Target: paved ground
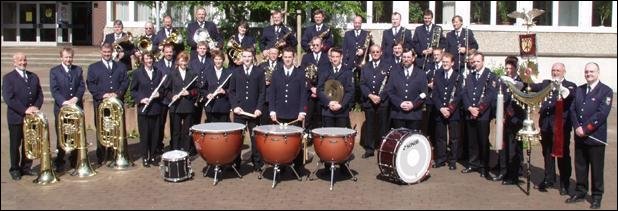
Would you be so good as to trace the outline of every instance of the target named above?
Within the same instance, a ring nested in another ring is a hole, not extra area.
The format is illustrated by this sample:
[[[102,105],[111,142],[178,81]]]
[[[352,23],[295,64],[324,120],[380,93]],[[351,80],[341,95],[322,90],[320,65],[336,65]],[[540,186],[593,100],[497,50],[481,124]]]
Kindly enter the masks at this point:
[[[506,186],[480,178],[477,174],[461,174],[462,165],[458,165],[457,171],[450,171],[446,168],[430,169],[431,177],[420,184],[408,185],[398,185],[376,179],[379,171],[375,157],[368,159],[360,158],[364,150],[357,144],[354,150],[355,159],[351,163],[351,167],[358,177],[358,182],[353,182],[348,176],[335,172],[336,181],[333,192],[328,190],[329,184],[327,174],[320,175],[318,180],[300,182],[293,179],[290,171],[285,173],[275,189],[271,189],[271,176],[258,181],[257,174],[249,171],[250,165],[242,163],[241,173],[245,176],[240,180],[230,171],[224,173],[224,179],[216,186],[212,186],[212,177],[204,177],[199,173],[191,180],[180,183],[169,183],[162,180],[158,168],[143,168],[138,160],[136,166],[127,171],[116,171],[105,167],[97,169],[98,174],[90,178],[78,179],[65,174],[59,174],[60,182],[47,186],[40,186],[32,183],[34,176],[25,176],[19,181],[12,181],[8,172],[9,161],[8,142],[8,133],[6,122],[6,105],[2,104],[2,143],[1,198],[1,209],[8,209],[587,209],[590,203],[564,204],[565,196],[560,196],[557,189],[551,189],[545,194],[532,189],[530,196],[524,194],[525,186]],[[614,103],[610,120],[609,145],[606,149],[605,184],[605,192],[602,209],[616,209],[616,107]],[[542,158],[540,154],[539,146],[532,151],[533,175],[533,183],[538,183],[542,177]],[[201,170],[206,164],[199,156],[192,164],[193,169]],[[137,140],[129,140],[129,152],[134,155],[137,151]],[[52,115],[52,105],[47,103],[42,107],[48,117]],[[91,162],[95,159],[94,146],[90,146],[89,155]],[[94,142],[94,131],[88,131],[89,142]],[[315,161],[305,166],[310,170],[315,169]],[[34,164],[34,169],[38,171],[39,165],[38,159]],[[51,137],[53,147],[55,147],[55,138]],[[247,153],[249,149],[245,147],[243,154]],[[53,121],[49,126],[54,127]]]

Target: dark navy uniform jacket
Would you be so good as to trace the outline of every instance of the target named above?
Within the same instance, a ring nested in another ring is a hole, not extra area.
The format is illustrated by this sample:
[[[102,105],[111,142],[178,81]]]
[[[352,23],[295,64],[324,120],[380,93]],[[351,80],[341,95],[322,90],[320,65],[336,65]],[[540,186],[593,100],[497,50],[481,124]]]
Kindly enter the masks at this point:
[[[2,95],[7,105],[7,124],[23,124],[23,118],[28,107],[33,106],[41,108],[44,99],[42,90],[38,76],[32,72],[25,70],[27,79],[26,81],[18,72],[14,70],[4,75],[2,82]]]
[[[59,111],[62,106],[62,103],[76,96],[78,100],[76,104],[83,109],[83,97],[86,87],[83,76],[83,71],[81,67],[73,65],[72,64],[68,73],[67,73],[62,65],[57,65],[50,70],[50,90],[55,102],[54,105],[54,113],[57,115]]]
[[[581,126],[586,136],[587,137],[581,138],[576,135],[574,136],[577,143],[582,143],[588,145],[603,145],[591,139],[590,136],[594,137],[606,143],[607,143],[607,119],[611,109],[613,94],[613,90],[609,87],[599,81],[595,87],[586,95],[587,84],[582,85],[577,88],[574,102],[570,105],[571,119],[574,129]]]
[[[343,48],[342,46],[343,52],[343,62],[345,65],[353,67],[356,66],[355,61],[357,58],[356,53],[357,49],[369,50],[368,49],[372,44],[371,40],[367,49],[366,49],[364,45],[368,35],[368,31],[361,29],[358,37],[356,37],[355,30],[346,31],[344,35]],[[366,53],[369,55],[369,52]],[[392,52],[392,46],[391,49]]]
[[[504,97],[504,116],[505,122],[504,126],[506,131],[512,130],[518,130],[523,126],[523,122],[526,117],[526,112],[517,102],[512,96],[511,91],[508,89],[506,84],[503,81],[500,86],[501,86],[501,90]],[[519,82],[523,82],[517,74],[514,79],[514,80]],[[496,109],[495,111],[494,109],[491,115],[495,116]],[[498,91],[496,95],[497,98]]]
[[[427,49],[431,41],[434,30],[442,27],[432,24],[430,29],[428,32],[424,24],[416,27],[412,41],[414,50],[417,54],[417,58],[415,61],[417,65],[421,66],[424,62],[425,56],[422,51]],[[438,48],[444,48],[446,45],[446,40],[443,34],[440,34],[440,36]],[[427,58],[429,60],[428,63],[434,60],[430,54]]]
[[[404,28],[406,27],[400,26],[399,30],[395,36],[393,36],[393,29],[391,28],[384,30],[383,33],[381,46],[383,50],[384,54],[383,55],[385,58],[394,56],[393,55],[393,47],[395,43],[396,42],[401,41],[402,33],[404,38],[404,43],[403,47],[405,52],[405,49],[411,50],[415,47],[413,45],[412,34],[411,30]]]
[[[258,109],[262,109],[265,101],[265,85],[264,70],[255,65],[253,65],[250,72],[250,76],[245,74],[244,66],[239,66],[232,72],[233,76],[230,79],[230,85],[229,92],[231,108],[233,109],[239,106],[244,112],[253,113]],[[266,116],[266,111],[260,111]]]
[[[210,38],[217,42],[217,47],[219,47],[223,46],[223,38],[219,32],[216,25],[213,22],[209,21],[204,21],[202,29],[203,28],[207,29],[207,30],[210,36]],[[192,21],[194,22],[189,23],[187,27],[187,38],[184,38],[188,41],[187,42],[191,48],[191,51],[195,51],[197,48],[197,44],[193,39],[193,37],[195,33],[200,27],[199,23],[196,21]]]
[[[203,57],[203,64],[199,59],[199,55],[195,55],[191,57],[189,65],[189,69],[191,69],[194,73],[198,74],[199,77],[196,82],[198,89],[202,89],[202,88],[206,82],[206,69],[209,67],[214,66],[214,63],[212,59],[206,56]]]
[[[146,105],[139,102],[143,99],[150,97],[160,83],[163,77],[164,76],[162,72],[153,67],[152,75],[152,79],[148,77],[148,75],[144,67],[142,67],[134,71],[132,75],[131,89],[131,93],[137,105],[138,110],[138,114],[143,115],[160,115],[162,110],[163,106],[167,106],[162,103],[162,99],[164,98],[164,86],[160,87],[157,91],[159,93],[159,97],[153,98],[144,112],[142,112],[143,108]],[[166,77],[166,81],[168,80]]]
[[[317,31],[317,26],[314,24],[303,29],[303,35],[301,39],[301,46],[305,51],[306,53],[310,53],[311,51],[310,47],[310,43],[313,38],[314,37],[318,36],[323,33],[324,33],[329,29],[331,29],[330,31],[326,33],[324,38],[322,40],[323,45],[322,50],[322,52],[328,52],[328,51],[334,44],[334,40],[333,36],[332,31],[332,28],[324,23],[323,22],[320,31]]]
[[[103,99],[103,95],[106,93],[116,93],[118,99],[123,101],[125,93],[128,87],[128,78],[126,73],[127,71],[124,65],[114,61],[112,63],[112,71],[108,70],[106,66],[101,60],[92,64],[88,68],[87,79],[86,81],[88,89],[92,95],[94,103],[96,109]]]
[[[466,79],[462,99],[466,115],[465,119],[468,120],[472,119],[470,113],[467,109],[470,107],[476,107],[480,108],[479,115],[476,120],[490,121],[494,116],[491,115],[491,109],[492,105],[495,105],[495,101],[497,93],[498,85],[499,85],[496,77],[488,68],[484,68],[480,75],[478,81],[476,78],[476,72],[471,72]]]
[[[129,56],[133,55],[136,49],[135,49],[134,45],[124,45],[124,44],[120,46],[122,46],[124,51],[125,52],[123,57],[118,60],[123,64],[124,64],[127,69],[131,69],[132,68],[131,61],[131,57]],[[104,43],[114,44],[115,40],[115,33],[110,33],[105,36]],[[122,36],[126,36],[127,34],[128,33],[122,32]],[[112,52],[116,50],[112,49]]]
[[[168,75],[168,78],[165,80],[171,80],[170,73],[174,70],[175,66],[175,62],[173,59],[171,62],[170,68],[167,67],[165,62],[165,58],[158,60],[155,64],[154,63],[155,68],[165,75]],[[168,105],[170,101],[170,100],[171,99],[167,98],[168,94],[167,92],[171,89],[167,86],[171,83],[164,82],[163,86],[161,89],[165,90],[162,98],[162,102],[164,105]]]
[[[478,44],[474,36],[474,33],[469,29],[463,29],[462,27],[459,37],[456,36],[455,30],[450,31],[446,35],[446,45],[445,47],[447,52],[451,53],[453,55],[454,63],[455,64],[453,68],[458,71],[461,68],[457,65],[464,66],[466,53],[459,54],[458,47],[466,47],[466,41],[468,41],[467,45],[469,49],[479,49]],[[468,39],[466,39],[466,31],[468,34]],[[460,59],[462,63],[458,63]]]
[[[278,39],[281,38],[290,31],[288,28],[282,25],[279,27],[281,27],[279,32],[275,32],[275,26],[271,25],[269,26],[268,26],[263,29],[260,41],[260,49],[265,50],[263,49],[268,49],[274,46]],[[287,46],[289,46],[295,48],[297,44],[296,37],[293,31],[291,33],[286,40]]]
[[[297,119],[299,112],[305,112],[308,98],[308,89],[305,80],[305,75],[303,70],[299,68],[293,67],[293,70],[290,76],[286,76],[283,66],[282,66],[274,70],[271,83],[268,89],[269,112],[276,112],[277,118],[290,119]]]
[[[332,117],[343,117],[347,116],[353,104],[354,91],[353,73],[351,68],[342,64],[339,70],[335,75],[334,68],[331,63],[327,64],[327,65],[319,67],[318,86],[317,94],[321,104],[322,108],[322,115]],[[344,94],[342,100],[338,103],[341,105],[341,109],[335,112],[331,111],[328,107],[330,100],[325,91],[325,82],[331,79],[336,80],[340,82],[344,89]]]
[[[369,62],[362,68],[361,72],[360,85],[362,105],[365,108],[369,108],[374,106],[374,105],[367,95],[371,94],[378,95],[381,99],[381,104],[388,102],[388,96],[386,92],[386,83],[388,79],[386,77],[392,69],[392,65],[384,61],[380,60],[377,68],[374,69],[373,62]],[[382,92],[379,92],[383,84],[384,86]]]
[[[152,42],[157,44],[152,47],[157,50],[159,50],[158,48],[159,44],[164,42],[167,37],[166,30],[165,26],[157,32],[156,36],[156,41]],[[176,58],[176,56],[179,52],[184,51],[184,44],[185,40],[192,40],[193,38],[194,37],[190,37],[186,38],[183,38],[180,43],[174,43],[173,48],[174,49],[173,58]],[[172,27],[171,32],[170,34],[175,32],[179,35],[181,34],[180,33],[177,29]]]
[[[445,78],[445,70],[441,68],[435,71],[433,84],[432,97],[433,105],[436,110],[436,115],[434,116],[434,120],[439,121],[447,120],[452,121],[457,121],[461,120],[460,113],[458,110],[461,102],[461,98],[463,91],[463,86],[462,86],[464,78],[461,74],[454,70],[451,70],[450,75],[448,79]],[[445,118],[439,110],[443,107],[449,108],[450,115],[448,119]]]
[[[184,81],[182,78],[177,67],[170,74],[166,80],[167,86],[169,90],[166,92],[168,96],[167,97],[170,101],[174,95],[179,94],[184,87],[188,87],[186,89],[189,93],[189,95],[179,97],[171,106],[169,109],[171,113],[193,113],[195,109],[195,102],[198,94],[198,84],[199,77],[197,73],[190,69],[186,70]],[[194,82],[189,85],[190,82],[198,76],[198,79]]]
[[[205,97],[210,93],[214,93],[217,88],[232,74],[233,69],[223,68],[223,69],[219,78],[217,78],[214,66],[211,66],[206,69],[205,73],[206,83],[204,84],[204,88],[200,89],[203,93],[201,94]],[[227,93],[223,94],[219,94],[216,96],[214,98],[206,108],[206,112],[221,113],[229,113],[231,108],[230,106],[229,95],[228,91],[230,82],[233,79],[230,77],[222,88]],[[206,97],[204,101],[208,101]]]
[[[557,89],[551,93],[547,100],[543,101],[540,108],[539,113],[539,124],[541,131],[552,131],[553,129],[555,112],[555,108],[559,93],[559,89]],[[575,96],[577,85],[565,79],[561,83],[565,88],[569,89],[569,95],[563,99],[563,113],[561,114],[563,118],[564,128],[563,126],[565,132],[570,132],[571,130],[572,124],[569,111],[570,108]],[[545,80],[541,83],[537,84],[529,84],[533,92],[537,92],[550,85],[551,81],[549,80]]]
[[[231,38],[233,39],[238,43],[239,43],[242,48],[244,49],[251,48],[255,48],[256,40],[254,37],[247,34],[244,35],[242,41],[239,40],[238,34],[236,34]]]
[[[422,105],[428,100],[427,89],[427,84],[426,74],[417,65],[413,65],[410,77],[405,77],[405,69],[400,66],[395,66],[392,71],[387,86],[387,91],[391,104],[391,113],[390,117],[393,119],[414,120],[422,120]],[[403,111],[400,106],[403,101],[410,101],[413,103],[413,107],[411,111]],[[425,96],[424,100],[421,96],[422,92]]]
[[[326,53],[320,53],[319,60],[320,61],[316,61],[314,57],[314,53],[312,52],[311,52],[303,55],[301,62],[301,66],[299,66],[303,69],[306,68],[309,64],[313,64],[317,66],[316,67],[327,65],[331,62],[329,62],[328,54]]]

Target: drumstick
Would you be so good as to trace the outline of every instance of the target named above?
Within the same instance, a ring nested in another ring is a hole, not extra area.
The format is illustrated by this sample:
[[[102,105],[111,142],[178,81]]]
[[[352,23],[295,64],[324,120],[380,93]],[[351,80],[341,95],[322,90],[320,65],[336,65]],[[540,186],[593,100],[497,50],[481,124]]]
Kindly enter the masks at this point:
[[[254,118],[258,117],[254,114],[248,113],[244,111],[240,112],[241,116],[242,115],[248,116]]]
[[[291,125],[301,120],[297,119],[295,120],[284,124],[287,125]]]
[[[303,134],[303,148],[304,152],[303,159],[303,165],[305,165],[307,161],[308,156],[307,147],[308,143],[307,145],[308,139],[307,141],[308,136],[307,134]],[[304,132],[305,126],[305,121],[303,120],[301,124]]]

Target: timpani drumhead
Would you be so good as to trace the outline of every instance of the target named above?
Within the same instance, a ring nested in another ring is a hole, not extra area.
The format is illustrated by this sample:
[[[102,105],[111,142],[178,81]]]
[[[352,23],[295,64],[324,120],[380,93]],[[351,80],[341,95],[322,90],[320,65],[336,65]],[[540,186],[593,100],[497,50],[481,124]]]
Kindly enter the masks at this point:
[[[351,135],[356,133],[356,131],[348,128],[334,127],[325,127],[321,128],[317,128],[312,130],[312,134],[313,133],[323,136],[343,137]]]
[[[190,131],[204,132],[209,133],[221,133],[233,131],[242,130],[246,127],[245,126],[244,124],[237,123],[223,122],[217,122],[213,123],[204,123],[192,126],[190,129]]]
[[[303,129],[300,127],[295,126],[291,125],[284,126],[280,125],[261,125],[263,126],[258,126],[254,128],[254,131],[260,132],[266,134],[282,135],[293,134],[302,133]]]

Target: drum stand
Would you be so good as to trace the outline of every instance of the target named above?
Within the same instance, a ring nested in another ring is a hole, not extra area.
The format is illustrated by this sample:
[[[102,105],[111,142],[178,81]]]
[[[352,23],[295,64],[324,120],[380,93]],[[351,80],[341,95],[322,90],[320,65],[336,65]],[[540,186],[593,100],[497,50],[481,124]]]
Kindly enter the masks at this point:
[[[281,166],[278,164],[273,164],[275,165],[269,164],[265,164],[273,166],[273,176],[272,189],[273,187],[273,190],[276,185],[276,178],[278,171],[279,173],[281,169],[279,167]],[[297,172],[294,167],[296,165],[292,164],[292,166],[286,165],[284,165],[290,167],[297,178],[297,180],[302,181],[302,180]],[[265,171],[266,170],[262,171],[260,175],[258,175],[258,179],[262,179]]]
[[[216,185],[218,181],[217,175],[223,170],[219,167],[222,165],[215,165],[214,172],[214,178],[213,185]],[[242,175],[239,172],[235,167],[235,164],[232,164],[231,166],[232,168],[238,176],[238,177],[242,179]],[[203,177],[206,177],[208,172],[208,171],[212,165],[208,165],[204,168],[203,173]]]
[[[334,178],[335,164],[338,164],[334,162],[328,162],[331,164],[330,167],[330,190],[333,190]],[[350,161],[345,161],[345,162],[338,165],[342,165],[346,165],[345,166],[353,181],[355,182],[358,180],[357,179],[351,171],[349,165]],[[316,169],[312,172],[311,172],[307,178],[307,179],[312,181],[314,179],[310,177],[316,174],[319,169],[320,162],[321,163],[325,164],[325,162],[323,161],[319,161],[318,163],[317,161]]]

